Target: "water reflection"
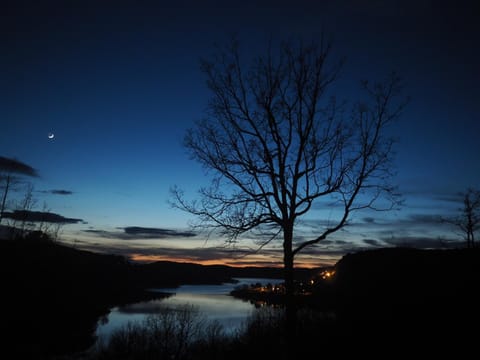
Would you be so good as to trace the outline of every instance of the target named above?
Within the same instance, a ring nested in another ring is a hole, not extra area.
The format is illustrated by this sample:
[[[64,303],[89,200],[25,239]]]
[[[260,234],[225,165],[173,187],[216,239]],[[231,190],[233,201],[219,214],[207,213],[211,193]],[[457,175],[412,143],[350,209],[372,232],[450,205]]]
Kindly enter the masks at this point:
[[[142,321],[148,314],[158,313],[162,307],[177,308],[187,304],[195,307],[207,320],[218,321],[224,328],[226,332],[233,332],[240,328],[245,319],[250,316],[255,307],[252,303],[238,299],[228,295],[236,286],[248,285],[254,283],[269,284],[276,284],[283,281],[276,279],[244,278],[238,278],[236,283],[229,283],[218,285],[185,285],[178,288],[170,289],[152,289],[162,293],[171,293],[171,295],[165,298],[131,304],[119,307],[113,308],[106,318],[99,322],[96,333],[100,341],[107,340],[112,332],[133,321]]]

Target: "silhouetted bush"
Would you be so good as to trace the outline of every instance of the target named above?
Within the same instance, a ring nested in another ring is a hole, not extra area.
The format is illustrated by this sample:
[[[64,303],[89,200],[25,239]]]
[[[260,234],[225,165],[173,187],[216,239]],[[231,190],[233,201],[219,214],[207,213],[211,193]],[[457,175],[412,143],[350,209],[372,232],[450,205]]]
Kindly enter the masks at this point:
[[[122,360],[171,359],[181,360],[200,359],[238,359],[247,354],[258,354],[269,347],[268,344],[278,343],[278,338],[275,340],[282,328],[280,324],[283,320],[278,311],[263,309],[254,313],[246,322],[243,328],[232,334],[227,334],[221,324],[216,321],[207,321],[199,313],[197,309],[190,306],[185,306],[174,309],[170,308],[163,308],[156,314],[150,315],[140,322],[131,322],[113,333],[106,341],[97,345],[86,358],[93,360],[101,360],[118,359]]]
[[[193,344],[200,341],[208,328],[204,319],[197,310],[191,306],[186,305],[175,309],[169,308],[160,308],[158,313],[149,315],[142,322],[131,322],[113,333],[105,343],[99,343],[91,355],[91,359],[118,359],[122,360],[139,359],[187,359],[189,351]]]
[[[220,323],[206,321],[194,307],[185,306],[178,309],[163,309],[157,314],[148,316],[144,321],[128,324],[112,334],[108,341],[99,345],[87,356],[88,360],[108,360],[112,359],[129,360],[165,359],[188,360],[210,360],[221,359],[238,360],[263,358],[268,359],[286,359],[286,353],[287,346],[294,346],[298,355],[303,357],[311,354],[312,349],[322,344],[322,351],[326,352],[330,344],[325,340],[332,340],[336,334],[334,316],[313,310],[303,309],[299,311],[299,319],[297,331],[298,339],[295,343],[285,337],[284,318],[284,309],[269,307],[263,307],[255,310],[240,329],[231,334],[227,334]]]

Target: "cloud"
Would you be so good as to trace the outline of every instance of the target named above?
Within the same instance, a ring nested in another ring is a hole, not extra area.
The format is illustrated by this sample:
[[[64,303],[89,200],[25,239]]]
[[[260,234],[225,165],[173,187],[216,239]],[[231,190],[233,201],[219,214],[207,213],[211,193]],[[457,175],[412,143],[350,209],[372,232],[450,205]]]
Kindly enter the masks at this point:
[[[0,171],[5,171],[3,172],[11,173],[33,177],[39,177],[38,172],[32,167],[18,160],[4,157],[0,156]]]
[[[193,232],[187,231],[179,231],[170,229],[158,228],[150,228],[133,226],[123,228],[126,234],[140,236],[148,238],[154,237],[157,238],[185,237],[192,237],[197,235]]]
[[[78,223],[84,221],[81,219],[67,218],[58,214],[53,213],[49,212],[31,211],[25,210],[16,210],[12,212],[4,212],[3,216],[10,219],[15,220],[33,222],[40,222],[72,224]]]
[[[429,214],[411,214],[408,218],[402,221],[402,222],[407,223],[414,225],[437,225],[441,223],[441,217],[437,215]]]
[[[378,229],[384,230],[388,229],[391,231],[396,231],[402,229],[409,229],[421,227],[424,228],[435,228],[442,225],[442,216],[438,214],[416,213],[411,213],[400,218],[384,217],[365,217],[356,221],[350,222],[348,228],[351,229],[362,229],[363,233],[367,229],[371,231],[380,230]]]
[[[233,261],[236,259],[246,259],[246,255],[251,254],[255,254],[251,251],[239,250],[233,250],[228,248],[215,246],[211,247],[178,248],[154,245],[142,245],[133,247],[120,244],[122,243],[112,244],[93,243],[84,241],[80,246],[83,249],[97,252],[112,253],[134,258],[139,256],[143,256],[149,258],[157,258],[157,260],[186,261],[190,262],[203,261],[211,261],[228,258]],[[266,253],[262,253],[264,256]]]
[[[72,191],[60,189],[52,189],[54,190],[49,190],[41,191],[41,193],[44,193],[58,195],[72,195],[73,193]]]
[[[90,233],[98,235],[104,237],[108,237],[108,238],[112,237],[112,232],[110,232],[102,230],[89,229],[87,230],[83,230],[83,232],[88,233]]]
[[[410,247],[422,249],[436,249],[453,248],[457,248],[463,245],[461,241],[450,239],[446,239],[438,237],[429,237],[425,236],[421,237],[411,236],[403,236],[401,237],[384,237],[382,240],[386,243],[392,246]]]
[[[460,192],[456,192],[458,193],[453,193],[447,194],[449,193],[443,194],[438,194],[433,197],[433,199],[438,201],[445,202],[450,202],[460,204],[463,202],[464,195]]]
[[[374,239],[363,239],[362,241],[366,244],[371,246],[380,247],[384,246],[384,245],[381,241]]]
[[[150,239],[154,240],[159,239],[165,239],[178,238],[193,237],[197,235],[196,233],[189,231],[184,230],[182,231],[172,229],[156,228],[143,227],[133,226],[128,226],[130,227],[118,228],[124,232],[115,231],[111,231],[96,229],[83,230],[83,232],[94,234],[98,236],[111,239],[128,240],[146,240]]]

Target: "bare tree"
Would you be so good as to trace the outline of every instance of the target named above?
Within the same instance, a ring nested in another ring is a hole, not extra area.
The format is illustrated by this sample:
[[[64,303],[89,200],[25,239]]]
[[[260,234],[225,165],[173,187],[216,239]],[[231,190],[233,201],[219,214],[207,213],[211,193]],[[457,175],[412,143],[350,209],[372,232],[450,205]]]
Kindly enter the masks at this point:
[[[4,157],[0,157],[0,188],[3,188],[3,193],[1,197],[0,210],[0,224],[6,207],[7,199],[9,192],[14,186],[19,184],[21,181],[20,177],[23,176],[34,177],[38,177],[38,174],[36,170],[30,166],[18,160]]]
[[[20,205],[19,209],[23,215],[21,221],[20,227],[22,236],[25,235],[26,232],[34,230],[35,226],[34,222],[30,221],[28,217],[29,212],[33,210],[37,203],[37,201],[34,197],[34,188],[32,184],[27,184],[24,196],[19,205]]]
[[[460,194],[464,205],[459,209],[460,215],[449,218],[443,219],[442,220],[453,225],[458,229],[459,229],[466,242],[467,248],[473,248],[476,246],[475,241],[475,234],[480,228],[480,190],[469,188],[466,192]]]
[[[35,228],[36,231],[39,231],[49,237],[49,239],[53,241],[57,241],[62,228],[66,224],[62,222],[52,222],[50,216],[52,213],[46,202],[44,202],[43,207],[40,213],[44,215],[43,216],[38,223]]]
[[[202,67],[212,94],[206,118],[186,133],[185,145],[191,156],[214,174],[211,187],[199,189],[199,200],[188,201],[180,189],[172,188],[175,206],[199,217],[201,225],[216,229],[231,241],[236,241],[239,235],[257,229],[276,229],[263,245],[279,238],[283,243],[283,261],[285,272],[287,323],[291,327],[295,320],[294,300],[294,259],[303,249],[316,244],[344,227],[353,211],[376,207],[380,195],[386,195],[389,209],[395,201],[394,189],[390,184],[393,139],[386,135],[385,130],[401,114],[405,101],[397,102],[400,89],[399,78],[393,75],[384,83],[374,84],[362,83],[369,101],[356,103],[348,113],[345,103],[340,104],[326,92],[337,77],[340,66],[329,67],[327,61],[331,47],[323,43],[307,45],[292,43],[283,44],[275,57],[270,49],[265,56],[258,57],[248,66],[242,62],[237,42],[234,42],[211,61],[203,61]],[[295,224],[322,199],[333,200],[340,211],[339,217],[310,239],[300,240],[294,237]]]

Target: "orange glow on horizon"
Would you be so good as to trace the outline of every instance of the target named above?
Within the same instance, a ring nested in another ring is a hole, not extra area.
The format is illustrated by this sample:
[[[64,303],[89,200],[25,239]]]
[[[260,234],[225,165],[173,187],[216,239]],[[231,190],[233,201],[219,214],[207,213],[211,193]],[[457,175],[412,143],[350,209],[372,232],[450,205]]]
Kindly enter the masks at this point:
[[[280,268],[284,265],[280,262],[276,262],[272,261],[267,263],[263,261],[257,262],[254,258],[250,261],[243,259],[240,263],[236,263],[235,261],[230,258],[223,259],[205,260],[196,260],[188,258],[172,258],[167,256],[159,255],[131,254],[129,259],[133,261],[143,263],[147,263],[159,261],[168,261],[182,263],[193,263],[203,265],[221,265],[233,267],[276,267]],[[296,268],[316,268],[323,266],[316,263],[302,262],[298,261],[295,265]]]
[[[187,258],[172,258],[165,256],[157,255],[132,254],[129,259],[136,262],[142,262],[144,263],[160,261],[168,261],[182,263],[193,263],[203,265],[224,265],[226,266],[237,267],[256,266],[255,260],[250,263],[252,264],[246,264],[244,261],[240,264],[236,264],[230,259],[201,260],[195,260]],[[282,265],[272,263],[271,267],[279,267]]]

